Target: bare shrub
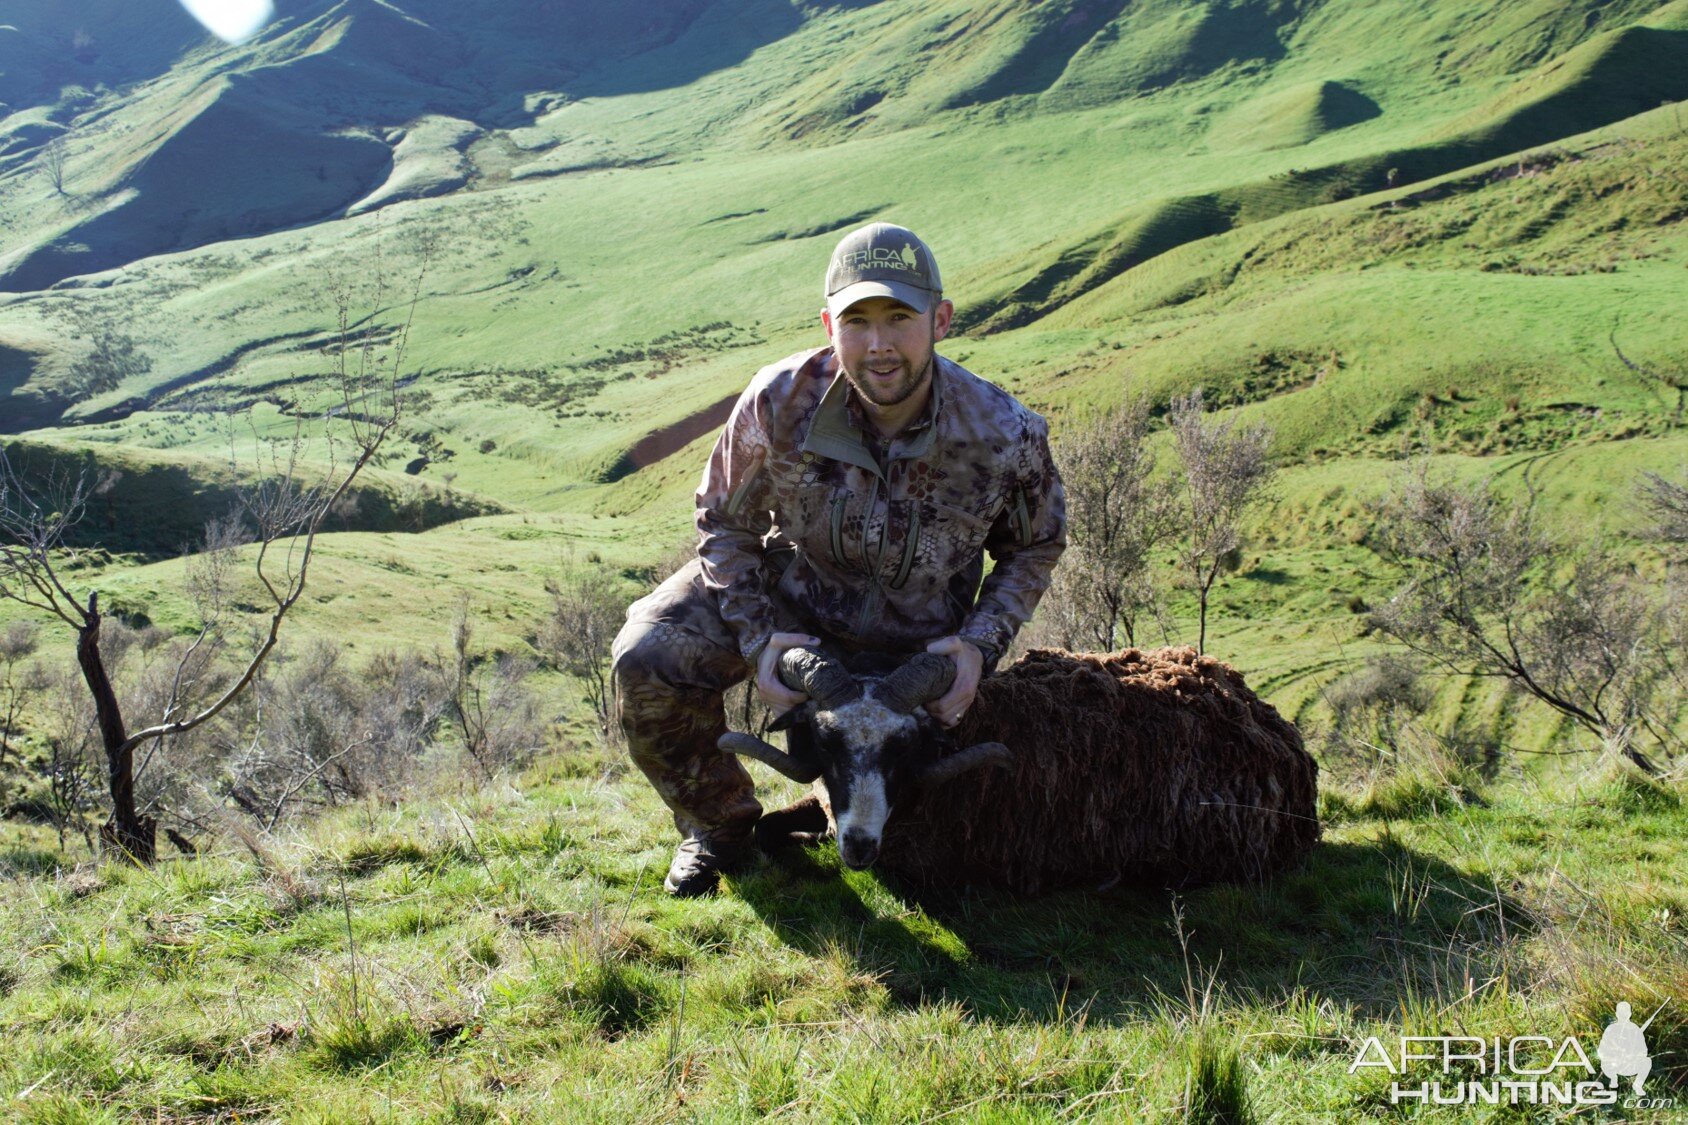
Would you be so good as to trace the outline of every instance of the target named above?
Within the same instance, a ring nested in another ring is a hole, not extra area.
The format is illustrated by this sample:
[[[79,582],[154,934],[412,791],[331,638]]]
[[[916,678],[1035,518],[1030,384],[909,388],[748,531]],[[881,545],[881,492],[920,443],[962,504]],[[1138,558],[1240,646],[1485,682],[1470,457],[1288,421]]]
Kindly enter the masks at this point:
[[[337,420],[327,426],[328,470],[320,474],[308,468],[302,429],[289,440],[258,442],[264,482],[242,494],[240,519],[254,544],[252,577],[267,615],[248,654],[216,689],[200,696],[228,628],[225,565],[214,558],[200,562],[189,578],[201,620],[196,634],[182,649],[168,689],[145,713],[155,720],[135,731],[110,676],[98,591],[77,587],[67,533],[79,523],[99,484],[85,472],[73,480],[48,480],[43,487],[29,485],[0,450],[0,595],[55,617],[77,635],[77,661],[94,704],[105,757],[111,815],[101,831],[106,847],[148,864],[155,857],[157,820],[137,808],[135,757],[213,721],[248,689],[278,642],[282,623],[303,593],[322,525],[399,421],[399,377],[410,320],[396,333],[390,354],[379,354],[372,326],[355,335],[351,330],[349,290],[337,293],[340,332],[333,360],[341,399]],[[91,328],[96,358],[104,340],[111,345],[102,377],[138,359],[107,323],[95,323]],[[208,554],[232,554],[231,536],[214,528]],[[384,294],[377,260],[375,307],[383,307]],[[423,278],[419,272],[409,306],[413,317]]]
[[[271,673],[257,686],[230,745],[222,794],[269,830],[287,816],[329,808],[370,794],[397,795],[411,783],[416,766],[432,742],[448,703],[448,689],[438,667],[415,653],[378,653],[362,669],[350,667],[343,646],[321,639],[295,657],[282,653]]]
[[[89,817],[98,809],[100,746],[94,705],[74,670],[64,669],[50,675],[44,695],[45,705],[43,731],[45,750],[42,764],[47,783],[45,812],[56,832],[61,852],[71,832],[80,836],[91,851],[95,845]]]
[[[581,681],[603,737],[613,738],[610,710],[609,665],[612,645],[625,617],[625,600],[614,577],[601,565],[590,564],[571,570],[564,578],[547,580],[545,588],[552,600],[550,611],[537,630],[535,646],[555,669]]]
[[[1144,616],[1165,617],[1152,565],[1155,552],[1175,531],[1176,482],[1155,475],[1155,457],[1147,442],[1150,426],[1148,400],[1130,398],[1110,410],[1079,418],[1063,428],[1056,451],[1067,496],[1068,544],[1049,590],[1039,607],[1037,633],[1068,649],[1106,651],[1137,644]]]
[[[1370,616],[1374,625],[1435,664],[1458,674],[1499,679],[1568,718],[1651,774],[1659,768],[1635,743],[1642,732],[1666,751],[1681,742],[1668,727],[1666,628],[1661,605],[1645,582],[1598,544],[1573,546],[1539,526],[1533,494],[1521,506],[1507,502],[1486,481],[1467,487],[1434,478],[1426,462],[1403,474],[1377,511],[1384,550],[1405,570],[1406,582],[1393,598]]]
[[[1240,520],[1248,509],[1265,498],[1275,470],[1268,459],[1272,432],[1264,426],[1239,427],[1235,412],[1221,420],[1208,418],[1201,389],[1171,402],[1167,416],[1185,485],[1179,495],[1178,521],[1181,533],[1180,562],[1198,596],[1199,614],[1198,651],[1204,651],[1210,593],[1220,573],[1234,568],[1241,548]]]
[[[65,187],[66,179],[67,144],[63,133],[53,137],[42,149],[42,166],[55,193],[62,197],[68,194]]]
[[[1430,692],[1423,684],[1420,671],[1413,663],[1395,655],[1386,655],[1368,662],[1359,670],[1337,681],[1324,690],[1324,697],[1332,713],[1331,743],[1366,756],[1388,756],[1399,743],[1402,732],[1430,703]]]
[[[535,667],[534,662],[506,653],[488,657],[473,650],[473,621],[466,598],[458,607],[453,624],[453,649],[447,674],[447,711],[464,749],[485,777],[527,760],[542,740],[538,719],[538,702],[526,684]]]
[[[1680,483],[1654,473],[1645,473],[1639,489],[1640,498],[1652,521],[1650,531],[1653,537],[1664,543],[1679,545],[1688,544],[1688,473]]]
[[[0,774],[4,771],[8,755],[18,753],[16,743],[21,734],[21,719],[33,701],[47,687],[45,674],[39,663],[24,664],[26,660],[35,654],[39,641],[39,627],[32,622],[13,622],[0,632]]]
[[[1643,476],[1638,492],[1646,524],[1644,534],[1665,548],[1667,569],[1666,578],[1659,592],[1661,600],[1660,626],[1665,638],[1664,655],[1669,674],[1679,694],[1688,696],[1688,662],[1682,654],[1688,653],[1688,472],[1679,483],[1649,472]]]

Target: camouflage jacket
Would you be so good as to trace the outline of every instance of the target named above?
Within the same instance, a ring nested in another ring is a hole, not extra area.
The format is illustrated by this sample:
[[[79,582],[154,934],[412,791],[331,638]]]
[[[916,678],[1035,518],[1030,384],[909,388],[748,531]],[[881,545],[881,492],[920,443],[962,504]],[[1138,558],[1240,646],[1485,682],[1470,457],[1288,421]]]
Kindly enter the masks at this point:
[[[1065,496],[1048,446],[1046,421],[1004,391],[940,356],[936,361],[933,392],[923,417],[885,444],[873,431],[829,348],[794,355],[759,372],[738,400],[714,448],[696,498],[703,576],[748,661],[777,629],[774,599],[791,608],[805,627],[855,647],[915,652],[939,637],[958,633],[978,645],[993,664],[1034,609],[1065,545]],[[985,551],[996,563],[984,578]]]

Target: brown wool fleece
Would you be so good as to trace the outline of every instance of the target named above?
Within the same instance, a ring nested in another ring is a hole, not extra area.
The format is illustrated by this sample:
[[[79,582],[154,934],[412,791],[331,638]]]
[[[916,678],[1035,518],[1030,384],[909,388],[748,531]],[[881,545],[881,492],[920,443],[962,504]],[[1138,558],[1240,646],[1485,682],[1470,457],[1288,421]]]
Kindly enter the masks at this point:
[[[1096,655],[1038,649],[982,684],[976,702],[956,733],[959,746],[1000,740],[1014,753],[1010,766],[977,770],[900,806],[888,825],[876,867],[920,886],[992,885],[1024,892],[1113,882],[1182,886],[1211,882],[1257,880],[1302,861],[1321,835],[1316,818],[1316,766],[1295,727],[1249,690],[1239,673],[1223,663],[1186,647]]]

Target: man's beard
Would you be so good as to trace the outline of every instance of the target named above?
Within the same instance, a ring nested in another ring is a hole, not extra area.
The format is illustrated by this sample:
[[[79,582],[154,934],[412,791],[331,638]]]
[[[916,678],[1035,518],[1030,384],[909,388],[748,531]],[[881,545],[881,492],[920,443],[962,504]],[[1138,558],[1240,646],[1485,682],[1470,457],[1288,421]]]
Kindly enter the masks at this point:
[[[894,407],[904,402],[920,390],[935,367],[935,339],[929,349],[925,363],[919,371],[907,375],[899,382],[889,387],[876,387],[870,378],[859,378],[855,373],[845,369],[844,374],[855,391],[869,402],[878,407]]]

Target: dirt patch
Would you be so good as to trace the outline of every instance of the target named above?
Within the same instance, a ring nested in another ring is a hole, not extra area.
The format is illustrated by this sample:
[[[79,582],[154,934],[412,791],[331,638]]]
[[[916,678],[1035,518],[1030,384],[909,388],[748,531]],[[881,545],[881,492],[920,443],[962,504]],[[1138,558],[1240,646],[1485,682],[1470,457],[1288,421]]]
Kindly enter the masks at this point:
[[[725,397],[708,407],[646,435],[616,461],[599,479],[605,482],[614,482],[677,453],[691,443],[723,426],[739,396],[735,393]]]

